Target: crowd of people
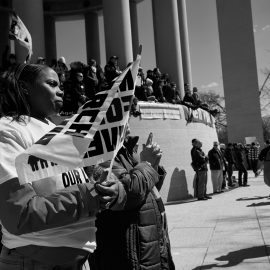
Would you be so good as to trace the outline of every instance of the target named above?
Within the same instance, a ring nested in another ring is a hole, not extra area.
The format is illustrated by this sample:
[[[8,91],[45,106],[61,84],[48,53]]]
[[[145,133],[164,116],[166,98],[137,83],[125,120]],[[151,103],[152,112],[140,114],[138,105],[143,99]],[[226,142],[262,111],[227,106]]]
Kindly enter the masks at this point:
[[[49,65],[44,57],[38,57],[36,63],[42,65],[47,65],[53,69],[58,75],[60,83],[60,87],[64,93],[64,104],[60,114],[67,116],[77,112],[77,109],[85,102],[90,99],[98,92],[110,89],[115,78],[121,74],[122,70],[119,68],[117,56],[111,56],[103,69],[94,59],[89,59],[87,65],[79,61],[71,63],[69,69],[63,56],[57,60],[53,59]],[[160,69],[157,67],[152,70],[147,70],[146,75],[141,66],[138,72],[135,90],[135,97],[131,112],[135,116],[141,115],[137,108],[138,101],[157,102],[175,104],[182,104],[194,110],[200,108],[207,111],[216,116],[219,110],[215,109],[211,110],[208,105],[204,103],[200,100],[197,87],[193,87],[193,92],[192,94],[188,82],[184,86],[185,96],[181,99],[179,90],[175,82],[171,81],[169,74],[165,73],[161,73]],[[2,58],[2,71],[11,70],[17,65],[16,54],[8,54],[8,47]]]
[[[99,92],[110,89],[115,79],[122,72],[118,65],[118,56],[111,56],[103,71],[93,58],[86,65],[81,62],[73,62],[67,67],[65,58],[61,57],[48,65],[43,57],[39,57],[36,64],[18,64],[15,55],[11,54],[3,58],[0,80],[0,215],[2,230],[2,248],[0,258],[0,270],[11,270],[14,265],[24,270],[78,270],[88,269],[101,270],[113,269],[124,270],[149,269],[156,270],[175,270],[172,257],[165,210],[159,191],[167,171],[160,165],[162,152],[158,144],[154,142],[151,132],[142,153],[137,153],[138,136],[131,137],[127,128],[124,146],[119,150],[112,167],[112,174],[108,177],[107,170],[110,166],[110,161],[94,166],[75,169],[70,175],[76,175],[77,180],[70,187],[63,187],[63,174],[53,176],[43,181],[20,183],[15,166],[15,158],[56,126],[50,120],[50,116],[57,114],[70,115],[76,113],[79,107]],[[244,145],[237,143],[220,144],[213,141],[213,147],[206,155],[202,149],[202,143],[197,139],[193,139],[191,152],[192,166],[195,172],[195,196],[200,200],[212,199],[207,192],[207,173],[209,164],[214,193],[221,193],[228,187],[234,187],[237,183],[233,176],[233,171],[238,169],[238,185],[248,186],[248,169],[252,169],[256,178],[260,172],[258,162],[265,159],[266,150],[259,151],[259,144]],[[145,77],[142,67],[139,69],[135,92],[137,100],[152,102],[168,102],[174,104],[183,104],[192,109],[201,108],[213,114],[218,113],[212,111],[200,101],[197,88],[193,87],[193,93],[189,90],[189,85],[185,83],[185,98],[181,100],[176,84],[170,80],[168,74],[162,74],[158,68],[148,70]],[[139,115],[135,100],[131,113],[135,116]]]
[[[160,164],[162,152],[158,144],[152,141],[153,134],[149,135],[148,141],[140,154],[136,150],[138,137],[131,137],[127,128],[124,146],[119,150],[112,167],[112,173],[108,175],[109,160],[96,166],[77,168],[69,172],[53,176],[33,182],[22,183],[18,177],[14,159],[56,126],[49,118],[58,113],[76,113],[79,106],[88,100],[96,93],[110,88],[115,77],[122,73],[117,66],[117,57],[112,57],[103,70],[91,59],[87,66],[80,62],[73,62],[68,70],[64,56],[48,66],[44,58],[39,57],[36,64],[17,64],[15,55],[9,55],[7,62],[3,61],[0,84],[0,214],[2,237],[2,248],[0,258],[0,270],[9,270],[17,268],[24,270],[81,270],[94,269],[103,270],[112,269],[133,270],[137,269],[174,270],[175,266],[172,258],[165,209],[159,193],[166,171]],[[63,185],[69,177],[70,186]]]
[[[261,173],[261,163],[265,158],[266,154],[269,150],[270,142],[268,139],[266,142],[266,148],[260,151],[260,145],[254,141],[253,143],[244,145],[241,143],[228,143],[227,146],[224,144],[219,144],[217,141],[213,142],[213,147],[206,156],[202,149],[202,144],[198,139],[194,138],[192,141],[191,157],[192,161],[191,165],[195,172],[195,194],[198,200],[206,200],[212,198],[207,193],[207,177],[208,165],[209,163],[214,194],[224,192],[226,188],[231,188],[237,185],[240,186],[248,186],[248,170],[253,170],[255,178]],[[233,171],[238,171],[238,181],[233,176]]]

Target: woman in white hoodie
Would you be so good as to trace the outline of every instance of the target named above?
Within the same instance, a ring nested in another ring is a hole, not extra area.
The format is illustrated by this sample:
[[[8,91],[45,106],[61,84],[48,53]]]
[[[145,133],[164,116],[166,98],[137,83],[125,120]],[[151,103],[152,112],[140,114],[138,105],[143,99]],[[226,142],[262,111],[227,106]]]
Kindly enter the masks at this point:
[[[21,184],[15,168],[15,158],[56,126],[47,117],[58,113],[62,105],[62,92],[59,88],[59,80],[55,71],[48,67],[41,65],[29,65],[21,64],[14,73],[8,74],[2,80],[0,87],[0,219],[2,226],[2,249],[0,257],[0,270],[7,270],[19,269],[24,270],[83,269],[84,262],[87,260],[89,253],[95,249],[95,215],[107,203],[113,201],[117,203],[121,196],[118,196],[121,186],[117,180],[112,180],[110,186],[93,185],[82,168],[31,183]],[[98,193],[92,191],[98,188]]]

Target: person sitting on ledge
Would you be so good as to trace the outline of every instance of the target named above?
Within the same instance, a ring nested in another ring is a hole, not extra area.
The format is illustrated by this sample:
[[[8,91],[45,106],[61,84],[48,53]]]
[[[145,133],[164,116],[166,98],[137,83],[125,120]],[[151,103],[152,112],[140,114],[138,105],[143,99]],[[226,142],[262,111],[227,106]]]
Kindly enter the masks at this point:
[[[154,102],[152,101],[157,102],[156,97],[155,97],[152,85],[153,85],[153,81],[151,79],[147,78],[145,82],[145,87],[144,85],[146,93],[147,101]]]
[[[195,105],[200,106],[202,103],[199,96],[198,92],[198,88],[197,87],[193,87],[193,94],[192,95],[194,102]]]
[[[163,90],[164,82],[163,80],[159,80],[156,82],[156,86],[152,89],[154,90],[154,94],[156,98],[158,101],[159,102],[163,103],[167,101],[166,100],[163,94]]]
[[[195,110],[195,109],[199,108],[195,105],[194,98],[192,96],[191,92],[188,88],[185,92],[185,95],[183,99],[183,105],[184,105],[190,108]]]

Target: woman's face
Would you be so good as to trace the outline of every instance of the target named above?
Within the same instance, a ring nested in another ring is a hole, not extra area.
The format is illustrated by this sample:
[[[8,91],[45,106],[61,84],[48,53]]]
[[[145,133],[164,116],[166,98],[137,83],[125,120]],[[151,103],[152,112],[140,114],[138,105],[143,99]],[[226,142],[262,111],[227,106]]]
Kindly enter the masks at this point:
[[[39,74],[36,80],[33,84],[28,84],[28,99],[30,106],[31,116],[42,117],[40,118],[46,117],[57,114],[60,110],[63,105],[63,98],[62,100],[63,94],[59,87],[59,81],[57,73],[53,69],[49,68],[44,68]]]

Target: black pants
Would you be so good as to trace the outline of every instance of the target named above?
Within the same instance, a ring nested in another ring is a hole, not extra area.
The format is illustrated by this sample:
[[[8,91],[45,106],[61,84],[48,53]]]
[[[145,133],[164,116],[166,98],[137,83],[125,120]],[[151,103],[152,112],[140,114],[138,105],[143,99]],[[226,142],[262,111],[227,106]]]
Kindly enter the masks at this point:
[[[240,162],[239,166],[238,177],[238,181],[239,185],[240,185],[244,184],[243,185],[247,184],[247,180],[248,174],[247,170],[242,162],[241,164]],[[242,180],[242,175],[244,175],[243,179],[243,183]]]
[[[258,161],[259,160],[249,160],[251,168],[255,175],[256,171],[257,173],[258,167],[257,169]]]
[[[197,197],[201,199],[202,198],[204,198],[207,194],[207,171],[196,171],[197,181],[197,187],[196,185],[197,191]]]
[[[227,169],[228,179],[228,185],[232,185],[232,181],[233,167],[233,163],[228,163]]]

